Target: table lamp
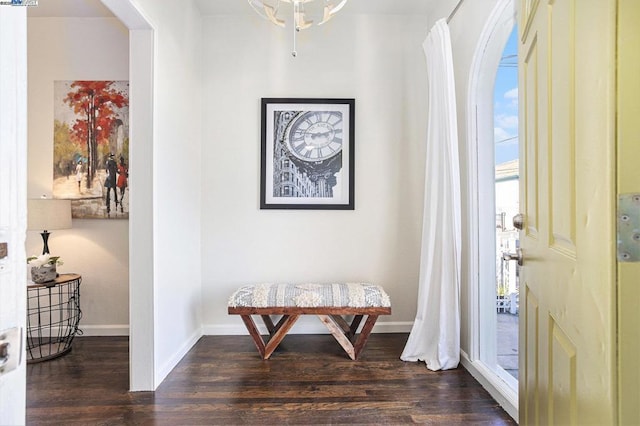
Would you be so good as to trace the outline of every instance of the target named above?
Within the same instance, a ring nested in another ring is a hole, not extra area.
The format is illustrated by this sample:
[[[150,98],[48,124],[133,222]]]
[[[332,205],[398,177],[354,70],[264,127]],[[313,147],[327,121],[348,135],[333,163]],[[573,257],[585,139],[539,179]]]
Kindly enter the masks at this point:
[[[42,199],[28,199],[28,230],[42,230],[41,234],[44,244],[42,254],[49,254],[48,239],[50,234],[49,230],[67,229],[71,228],[72,223],[71,216],[71,200],[40,198]]]

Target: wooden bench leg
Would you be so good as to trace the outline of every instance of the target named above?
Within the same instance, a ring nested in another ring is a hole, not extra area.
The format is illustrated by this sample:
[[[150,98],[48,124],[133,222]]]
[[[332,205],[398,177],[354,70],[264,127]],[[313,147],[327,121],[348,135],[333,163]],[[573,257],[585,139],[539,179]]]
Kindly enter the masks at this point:
[[[369,315],[360,333],[357,337],[354,348],[355,356],[356,357],[352,359],[357,359],[359,355],[362,351],[376,322],[379,315]]]
[[[318,316],[352,360],[356,360],[359,356],[363,349],[378,318],[378,315],[369,315],[360,333],[355,336],[355,344],[352,343],[351,338],[351,334],[354,329],[353,325],[349,328],[345,330],[344,324],[344,320],[340,321],[336,321],[333,315],[332,316],[324,315],[318,315]],[[359,325],[362,316],[358,316],[361,318],[354,318],[354,324],[356,320]],[[357,324],[354,328],[357,329]]]
[[[363,315],[356,315],[353,319],[352,323],[350,327],[350,332],[352,337],[356,335],[357,329],[361,322],[363,318]]]
[[[352,360],[356,360],[359,356],[363,349],[377,320],[378,315],[369,315],[360,333],[356,334],[357,329],[363,318],[363,315],[356,315],[350,325],[345,321],[343,317],[335,315],[317,315]],[[262,359],[269,359],[272,354],[298,319],[300,315],[283,315],[275,326],[270,316],[264,315],[261,316],[270,334],[270,338],[266,344],[255,324],[251,315],[243,314],[241,317],[258,350]]]
[[[299,315],[285,315],[280,321],[276,327],[275,331],[266,345],[264,354],[262,359],[268,359],[280,343],[291,328],[295,323],[299,317]]]
[[[270,335],[272,335],[275,329],[274,323],[269,315],[261,315],[261,317]]]
[[[286,323],[289,316],[283,315],[275,326],[272,333],[271,332],[272,335],[278,332],[284,325]]]
[[[353,319],[351,324],[348,324],[346,320],[342,316],[338,315],[331,315],[331,317],[334,321],[343,331],[348,338],[352,341],[356,333],[358,328],[363,318],[363,315],[355,315]]]
[[[343,330],[340,325],[336,323],[332,317],[328,315],[317,315],[329,330],[334,337],[353,361],[356,357],[354,347],[350,340]]]
[[[299,315],[286,315],[282,317],[275,327],[268,316],[271,327],[267,324],[267,328],[271,328],[270,332],[271,336],[268,342],[265,344],[263,339],[252,318],[251,315],[240,315],[259,352],[262,359],[269,359],[269,358],[299,317]]]
[[[340,315],[331,315],[331,317],[336,324],[341,328],[344,333],[350,340],[353,338],[353,334],[351,331],[351,327],[344,318]]]
[[[264,358],[265,352],[265,343],[252,318],[251,315],[241,315],[241,317],[260,354],[261,358],[265,359]]]
[[[273,321],[270,315],[261,315],[261,317],[267,329],[269,334],[272,336],[284,325],[288,317],[288,316],[285,315],[281,316],[281,317],[277,324],[274,325]]]

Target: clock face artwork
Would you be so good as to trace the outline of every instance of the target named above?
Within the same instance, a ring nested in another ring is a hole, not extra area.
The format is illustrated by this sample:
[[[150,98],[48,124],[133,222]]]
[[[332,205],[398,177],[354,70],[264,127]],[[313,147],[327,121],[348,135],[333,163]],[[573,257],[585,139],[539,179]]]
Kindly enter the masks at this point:
[[[329,209],[353,209],[354,131],[354,117],[355,99],[295,98],[262,98],[261,105],[262,124],[261,145],[260,208]]]
[[[308,162],[320,162],[335,156],[342,151],[343,137],[343,123],[342,112],[336,111],[309,111],[301,113],[292,119],[287,132],[286,142],[288,150],[296,157],[301,160]]]

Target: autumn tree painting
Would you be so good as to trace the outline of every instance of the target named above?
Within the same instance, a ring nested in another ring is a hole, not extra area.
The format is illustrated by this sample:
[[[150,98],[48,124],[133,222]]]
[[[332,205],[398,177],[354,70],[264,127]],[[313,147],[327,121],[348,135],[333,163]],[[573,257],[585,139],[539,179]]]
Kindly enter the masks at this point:
[[[95,175],[98,163],[98,145],[108,144],[112,124],[117,117],[114,112],[114,108],[121,108],[128,105],[128,97],[113,88],[114,81],[74,81],[71,85],[72,91],[69,92],[64,100],[79,117],[71,128],[71,136],[82,145],[87,147],[87,186],[90,188]]]
[[[105,185],[110,173],[106,166],[109,159],[123,165],[128,177],[129,142],[128,133],[128,81],[78,81],[58,81],[54,83],[54,197],[82,200],[82,203],[72,203],[72,214],[76,217],[103,217],[112,210],[105,195]],[[115,205],[123,218],[128,216],[124,210],[129,205],[124,187]]]

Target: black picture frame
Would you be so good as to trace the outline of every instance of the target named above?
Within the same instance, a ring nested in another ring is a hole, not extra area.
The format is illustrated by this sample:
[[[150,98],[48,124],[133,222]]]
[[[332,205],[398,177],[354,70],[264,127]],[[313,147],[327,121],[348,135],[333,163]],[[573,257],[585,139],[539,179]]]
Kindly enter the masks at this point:
[[[261,170],[260,209],[307,209],[330,210],[354,210],[355,120],[355,99],[285,98],[261,98]]]

